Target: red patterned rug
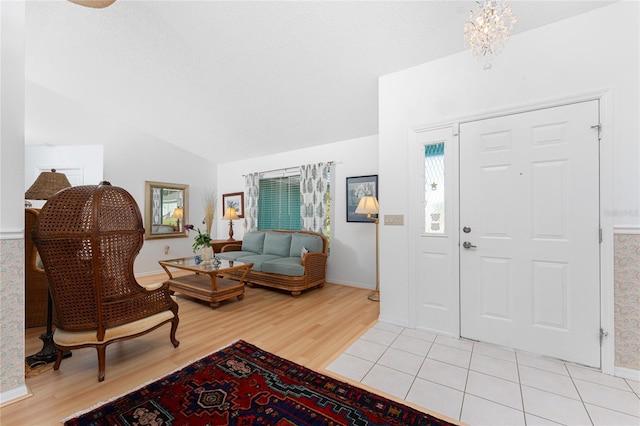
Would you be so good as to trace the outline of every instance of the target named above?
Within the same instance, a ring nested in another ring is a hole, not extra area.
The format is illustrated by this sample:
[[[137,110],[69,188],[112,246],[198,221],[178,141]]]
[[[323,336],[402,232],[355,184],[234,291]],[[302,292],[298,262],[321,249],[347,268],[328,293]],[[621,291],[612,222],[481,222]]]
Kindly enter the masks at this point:
[[[450,425],[451,423],[318,373],[285,359],[281,358],[243,341],[238,341],[230,346],[207,356],[177,371],[90,411],[65,421],[65,425],[285,425]]]

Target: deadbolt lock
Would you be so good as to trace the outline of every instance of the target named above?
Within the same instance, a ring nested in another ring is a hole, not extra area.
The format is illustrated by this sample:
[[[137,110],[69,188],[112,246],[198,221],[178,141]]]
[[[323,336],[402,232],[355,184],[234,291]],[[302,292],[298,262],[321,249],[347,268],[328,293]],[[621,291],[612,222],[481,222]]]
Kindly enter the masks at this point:
[[[465,233],[469,233],[471,232],[471,228],[467,226],[463,227],[463,232]]]

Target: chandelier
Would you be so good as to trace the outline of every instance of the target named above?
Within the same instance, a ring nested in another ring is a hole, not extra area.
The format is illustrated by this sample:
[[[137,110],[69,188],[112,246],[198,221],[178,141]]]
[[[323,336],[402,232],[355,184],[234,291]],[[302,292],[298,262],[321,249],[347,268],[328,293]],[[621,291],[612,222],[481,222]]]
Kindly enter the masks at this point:
[[[499,54],[508,38],[511,30],[516,22],[516,18],[512,15],[511,6],[505,6],[502,0],[484,0],[482,4],[478,2],[479,9],[475,12],[471,12],[470,20],[465,23],[464,30],[464,36],[465,44],[470,46],[473,54],[476,58],[486,60],[490,68],[489,59]]]

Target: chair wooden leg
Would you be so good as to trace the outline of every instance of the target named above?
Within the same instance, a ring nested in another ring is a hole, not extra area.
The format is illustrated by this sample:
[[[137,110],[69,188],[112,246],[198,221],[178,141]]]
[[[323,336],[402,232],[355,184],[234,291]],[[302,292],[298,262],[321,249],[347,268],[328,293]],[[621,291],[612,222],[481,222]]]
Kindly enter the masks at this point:
[[[175,348],[179,346],[180,342],[175,337],[179,321],[179,320],[178,316],[175,316],[171,323],[170,339],[172,344]]]
[[[55,361],[53,369],[56,370],[58,370],[60,366],[61,362],[63,358],[64,351],[60,349],[57,349],[57,354],[56,361]]]
[[[100,382],[104,381],[105,375],[106,353],[106,346],[101,345],[96,347],[98,356],[98,366],[99,370],[98,377],[99,382]]]

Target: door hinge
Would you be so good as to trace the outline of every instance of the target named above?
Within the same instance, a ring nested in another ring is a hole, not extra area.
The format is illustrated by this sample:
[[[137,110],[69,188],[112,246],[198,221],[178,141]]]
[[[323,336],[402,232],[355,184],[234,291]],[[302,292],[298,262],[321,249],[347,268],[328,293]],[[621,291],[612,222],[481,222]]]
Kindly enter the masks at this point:
[[[597,129],[598,131],[598,140],[601,141],[602,124],[597,124],[590,127],[593,129]]]
[[[603,344],[603,341],[604,337],[608,336],[608,332],[607,332],[602,328],[600,328],[599,337],[600,342],[600,346],[604,345]]]
[[[603,232],[601,226],[599,229],[599,243],[602,243],[603,239]]]

